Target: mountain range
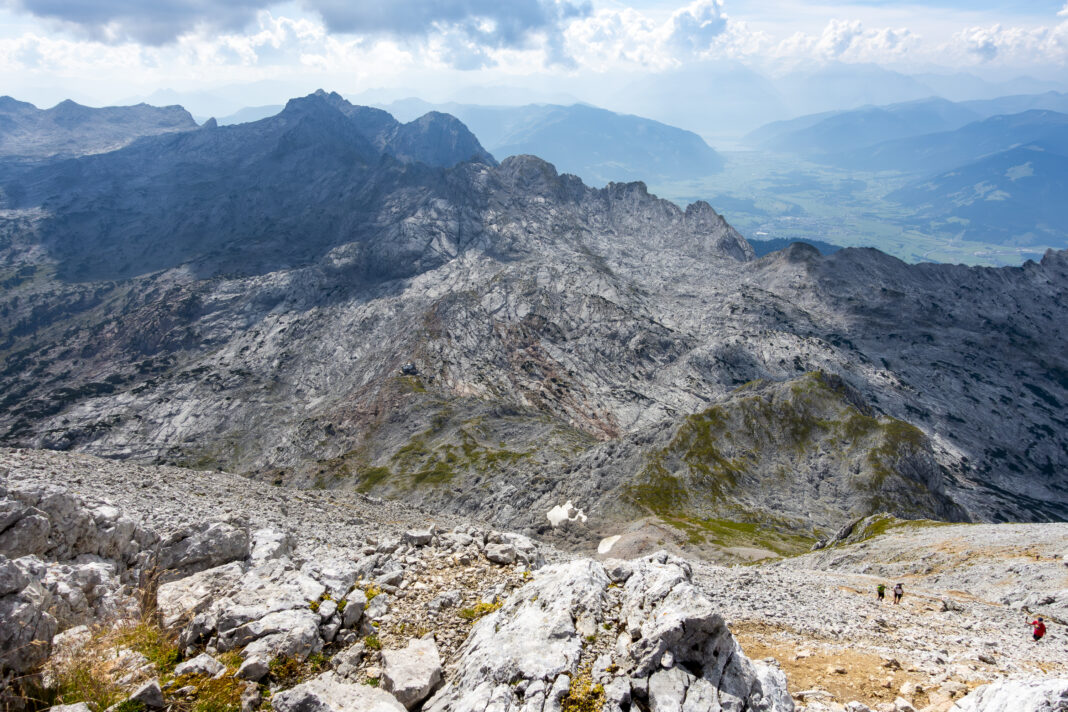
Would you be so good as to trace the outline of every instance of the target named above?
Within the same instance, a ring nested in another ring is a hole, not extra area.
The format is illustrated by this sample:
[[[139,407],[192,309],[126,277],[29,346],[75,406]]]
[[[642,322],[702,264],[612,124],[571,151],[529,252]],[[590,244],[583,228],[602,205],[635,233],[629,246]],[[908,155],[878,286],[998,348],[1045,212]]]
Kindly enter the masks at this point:
[[[964,158],[976,158],[990,151],[989,142],[1002,142],[1007,149],[1022,139],[1010,130],[1020,128],[1006,125],[1009,115],[1021,115],[1023,123],[1036,117],[1068,113],[1068,94],[1049,92],[1041,95],[1020,95],[980,101],[953,102],[937,97],[903,103],[813,114],[767,124],[747,135],[746,140],[750,145],[769,150],[796,154],[832,165],[865,170],[901,170],[913,172],[932,172],[943,164],[933,168],[925,153],[945,139],[956,142],[958,152],[966,151],[970,141],[980,141]],[[967,131],[961,134],[952,133],[966,127]]]
[[[924,231],[952,235],[972,241],[1004,245],[1039,245],[1068,246],[1066,216],[1057,197],[1068,180],[1068,114],[1042,107],[1068,108],[1068,95],[1051,92],[1035,96],[1012,96],[994,100],[957,103],[939,99],[811,116],[770,124],[749,135],[749,141],[768,150],[793,153],[817,163],[852,172],[895,172],[909,179],[885,196],[908,210],[906,221]],[[985,112],[1020,111],[986,116]]]
[[[72,157],[110,151],[123,147],[138,137],[193,130],[198,125],[189,113],[180,106],[155,107],[144,104],[123,107],[91,108],[66,100],[49,109],[42,110],[29,103],[4,96],[0,98],[0,156],[9,161],[16,159],[28,161],[59,157]]]
[[[643,183],[613,183],[596,190],[533,155],[495,161],[459,119],[436,112],[402,124],[387,113],[322,92],[290,101],[281,113],[256,122],[144,137],[118,151],[6,170],[0,207],[0,443],[237,471],[278,484],[362,490],[532,530],[547,527],[546,511],[570,498],[590,515],[592,529],[654,519],[689,533],[731,522],[813,540],[873,511],[955,520],[1068,518],[1064,405],[1068,400],[1068,361],[1063,350],[1068,313],[1068,253],[1050,251],[1040,263],[997,269],[901,262],[872,249],[844,249],[827,256],[800,244],[758,259],[745,239],[706,202],[682,208],[650,194]]]
[[[569,105],[536,104],[517,106],[488,106],[456,103],[432,104],[414,97],[380,106],[400,120],[413,120],[434,110],[458,117],[497,158],[526,154],[537,155],[552,163],[561,172],[577,175],[589,184],[602,185],[611,181],[648,180],[682,180],[701,177],[722,171],[724,159],[696,134],[652,120],[613,112],[583,104]],[[281,106],[248,107],[219,121],[224,124],[241,123],[277,114]]]

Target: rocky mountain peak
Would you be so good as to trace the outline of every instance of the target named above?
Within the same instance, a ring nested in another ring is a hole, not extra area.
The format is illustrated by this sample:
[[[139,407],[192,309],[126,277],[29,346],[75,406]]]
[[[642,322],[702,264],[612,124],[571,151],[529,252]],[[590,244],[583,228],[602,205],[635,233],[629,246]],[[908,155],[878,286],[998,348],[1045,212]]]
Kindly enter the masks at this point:
[[[399,126],[391,143],[391,148],[402,160],[409,156],[421,156],[423,161],[435,165],[448,166],[467,161],[482,163],[493,166],[497,164],[496,160],[482,147],[478,140],[461,121],[450,115],[434,111],[426,114],[410,123]]]
[[[36,111],[37,109],[34,105],[28,102],[24,102],[3,94],[0,98],[0,112],[8,113],[19,112]]]

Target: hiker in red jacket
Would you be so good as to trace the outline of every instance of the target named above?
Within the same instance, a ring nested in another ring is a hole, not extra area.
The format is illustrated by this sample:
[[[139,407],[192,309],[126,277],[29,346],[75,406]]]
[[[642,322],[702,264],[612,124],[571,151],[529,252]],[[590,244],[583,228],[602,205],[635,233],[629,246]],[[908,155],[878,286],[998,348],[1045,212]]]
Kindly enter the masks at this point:
[[[1036,643],[1046,634],[1046,627],[1042,617],[1038,617],[1037,620],[1032,621],[1030,624],[1033,628],[1033,638]]]

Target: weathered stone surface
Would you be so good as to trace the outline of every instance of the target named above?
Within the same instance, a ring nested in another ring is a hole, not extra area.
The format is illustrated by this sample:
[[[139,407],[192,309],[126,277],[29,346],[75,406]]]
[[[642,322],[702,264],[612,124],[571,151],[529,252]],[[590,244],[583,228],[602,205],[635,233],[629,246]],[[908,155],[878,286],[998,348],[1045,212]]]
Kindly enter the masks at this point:
[[[33,669],[45,660],[50,653],[52,640],[58,628],[57,620],[48,612],[52,601],[51,595],[41,583],[39,578],[28,573],[29,566],[22,566],[17,562],[0,557],[0,577],[8,588],[22,586],[0,597],[0,671],[10,670],[16,673],[23,673]]]
[[[164,707],[164,701],[162,691],[158,679],[152,679],[139,687],[130,695],[129,700],[143,703],[147,707],[154,709],[159,709]]]
[[[55,705],[49,708],[49,712],[92,712],[91,708],[84,702],[67,705]]]
[[[486,547],[485,555],[491,562],[502,565],[514,563],[516,559],[516,552],[514,547],[509,544],[491,544]]]
[[[382,650],[383,672],[381,680],[383,689],[391,693],[408,709],[423,701],[435,690],[442,680],[442,665],[436,644],[432,638],[411,640],[403,650]]]
[[[404,533],[404,542],[413,546],[425,546],[431,543],[433,532],[430,528],[426,529],[409,530]]]
[[[249,555],[249,535],[247,527],[237,527],[225,522],[205,522],[186,527],[163,540],[160,545],[155,564],[162,572],[161,581],[171,581],[201,571],[235,561],[247,559]]]
[[[429,712],[440,712],[457,709],[481,709],[495,699],[507,698],[505,709],[519,709],[520,703],[509,686],[516,680],[539,681],[550,685],[560,674],[575,671],[581,653],[582,638],[575,626],[575,617],[596,616],[601,609],[609,581],[598,564],[587,559],[546,568],[529,584],[513,594],[500,610],[481,619],[472,629],[462,648],[455,675],[423,708]]]
[[[249,656],[243,661],[241,665],[235,673],[236,678],[255,682],[260,680],[268,674],[269,670],[269,663],[267,659],[253,656]]]
[[[1059,712],[1068,709],[1068,679],[1033,679],[1001,680],[978,688],[957,702],[952,712]]]
[[[73,563],[48,563],[42,582],[52,595],[50,611],[57,619],[62,628],[132,615],[136,614],[136,602],[122,587],[119,568],[120,563],[90,554],[83,554]]]
[[[21,481],[9,487],[4,499],[0,500],[0,522],[8,522],[8,529],[0,529],[0,553],[13,558],[33,554],[40,555],[49,560],[70,561],[85,553],[113,560],[124,566],[133,563],[134,557],[150,545],[155,539],[154,534],[139,527],[116,507],[105,502],[88,502],[63,487],[40,482]]]
[[[211,677],[218,675],[226,669],[224,665],[207,654],[203,653],[191,659],[178,664],[174,670],[174,675],[178,676],[191,674],[196,675],[205,675]]]
[[[5,556],[0,555],[0,596],[4,596],[21,591],[30,581],[29,577],[25,574],[21,568]]]
[[[203,612],[217,599],[224,595],[241,579],[247,569],[243,562],[232,562],[222,566],[209,569],[172,581],[163,583],[159,586],[157,593],[157,603],[164,627],[171,627],[190,620],[197,614]]]
[[[250,552],[250,560],[255,564],[274,559],[291,556],[294,545],[293,537],[287,532],[269,528],[255,530],[251,535]]]
[[[13,558],[44,553],[48,547],[48,539],[51,529],[47,516],[37,509],[15,501],[5,500],[0,503],[0,523],[7,523],[0,531],[0,554]]]
[[[477,622],[461,650],[454,675],[423,707],[429,712],[482,709],[488,706],[502,710],[555,710],[567,691],[585,643],[601,634],[606,614],[619,618],[628,632],[627,643],[599,658],[595,667],[606,671],[612,664],[632,678],[628,689],[638,689],[651,710],[681,710],[684,699],[688,709],[741,709],[788,712],[794,708],[781,671],[754,665],[745,657],[711,603],[692,583],[689,564],[680,559],[661,554],[632,564],[633,570],[622,589],[612,587],[601,563],[581,559],[543,569],[530,584],[513,593],[501,609]],[[526,692],[521,697],[514,688],[524,684]]]
[[[331,671],[316,678],[274,695],[271,700],[274,712],[405,712],[406,708],[387,692],[365,685],[354,684],[343,681]]]

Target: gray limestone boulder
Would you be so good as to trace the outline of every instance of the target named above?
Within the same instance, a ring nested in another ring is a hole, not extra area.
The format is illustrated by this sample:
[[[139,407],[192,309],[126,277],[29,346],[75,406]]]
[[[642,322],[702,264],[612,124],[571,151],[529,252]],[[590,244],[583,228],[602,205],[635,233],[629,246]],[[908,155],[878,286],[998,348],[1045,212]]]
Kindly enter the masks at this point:
[[[245,659],[234,675],[238,679],[247,680],[257,682],[266,676],[269,671],[269,664],[267,660],[262,658],[252,656]]]
[[[782,671],[772,665],[748,661],[709,599],[692,584],[690,566],[684,561],[662,553],[629,564],[630,572],[622,589],[612,583],[602,564],[586,558],[542,569],[532,582],[513,593],[500,609],[477,622],[460,650],[449,682],[422,707],[427,712],[493,709],[502,712],[551,712],[558,709],[578,669],[580,656],[587,642],[609,633],[603,628],[606,621],[620,620],[625,630],[611,651],[598,659],[596,667],[604,669],[614,666],[627,676],[612,680],[610,710],[634,698],[642,709],[659,710],[749,710],[753,712],[791,712],[794,708]]]
[[[74,563],[48,563],[41,583],[52,593],[52,604],[50,611],[57,619],[63,628],[109,620],[136,613],[137,601],[125,590],[120,577],[118,562],[90,554],[82,554]]]
[[[219,567],[211,572],[201,572],[192,585],[184,585],[182,580],[160,587],[165,593],[163,610],[166,619],[180,619],[201,608],[184,626],[179,643],[188,648],[215,638],[217,650],[224,651],[245,647],[245,657],[258,656],[268,660],[282,654],[302,659],[322,649],[324,642],[319,631],[320,615],[309,607],[326,593],[326,587],[310,575],[296,569],[288,558],[267,561],[239,574],[241,567]],[[211,591],[225,586],[225,594],[213,599]]]
[[[502,565],[513,564],[516,560],[516,549],[510,544],[491,544],[486,547],[485,554],[488,560],[494,563]]]
[[[528,681],[527,703],[534,699],[530,686],[540,683],[540,688],[548,690],[560,675],[575,673],[583,647],[583,638],[576,626],[576,618],[596,617],[601,610],[609,582],[600,565],[590,560],[577,560],[544,569],[533,581],[512,594],[501,609],[481,619],[472,629],[461,649],[453,678],[423,706],[426,712],[444,712],[455,709],[483,709],[494,703],[502,710],[519,710],[523,703],[516,695],[513,682]]]
[[[343,628],[351,628],[358,624],[364,613],[367,603],[366,596],[363,591],[358,590],[354,590],[347,595],[343,600],[344,606],[341,612],[341,622]]]
[[[105,502],[90,502],[62,487],[44,483],[22,482],[16,487],[10,487],[0,505],[0,553],[12,557],[36,554],[57,561],[70,561],[84,554],[92,554],[131,566],[139,553],[157,540],[155,534],[138,526],[115,506]]]
[[[51,531],[51,526],[45,513],[33,507],[11,500],[0,501],[0,555],[13,558],[29,555],[41,555],[48,549],[49,535]]]
[[[251,534],[250,553],[250,559],[255,564],[270,560],[289,556],[294,548],[294,541],[290,533],[270,528],[263,528],[255,531]]]
[[[403,650],[382,650],[382,688],[394,695],[406,708],[410,709],[427,698],[441,683],[443,670],[441,661],[436,644],[432,638],[412,639]]]
[[[67,705],[55,705],[49,708],[49,712],[92,712],[91,708],[84,702]]]
[[[178,664],[173,671],[176,677],[184,675],[202,675],[213,677],[225,671],[225,666],[206,653],[203,653],[191,659]]]
[[[162,691],[158,679],[152,679],[139,687],[131,694],[128,700],[143,703],[146,707],[154,709],[159,709],[164,707],[164,701]]]
[[[355,684],[341,680],[331,671],[290,689],[273,695],[271,701],[274,712],[405,712],[405,708],[390,694],[382,690],[365,685]]]
[[[225,522],[205,522],[185,527],[163,540],[156,555],[155,564],[162,573],[161,582],[172,581],[201,571],[248,558],[250,551],[249,533],[246,527],[237,527]]]
[[[8,592],[0,597],[0,672],[12,671],[16,673],[23,673],[31,670],[46,660],[51,651],[52,640],[58,628],[57,620],[48,612],[52,601],[51,595],[37,576],[32,575],[28,567],[0,556],[0,580]]]
[[[407,530],[404,535],[404,542],[412,546],[420,547],[429,545],[433,537],[433,530],[429,528],[425,529]]]
[[[161,584],[157,591],[157,605],[164,627],[172,627],[191,619],[196,615],[206,610],[216,600],[224,596],[242,577],[246,571],[246,566],[241,562],[232,562],[221,566],[205,570],[183,578]]]
[[[957,702],[950,712],[1061,712],[1068,709],[1068,679],[1063,678],[1049,679],[1026,678],[1028,679],[1005,679],[979,687]]]

